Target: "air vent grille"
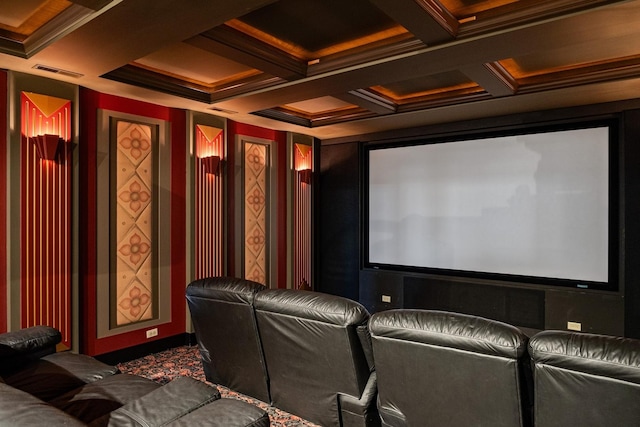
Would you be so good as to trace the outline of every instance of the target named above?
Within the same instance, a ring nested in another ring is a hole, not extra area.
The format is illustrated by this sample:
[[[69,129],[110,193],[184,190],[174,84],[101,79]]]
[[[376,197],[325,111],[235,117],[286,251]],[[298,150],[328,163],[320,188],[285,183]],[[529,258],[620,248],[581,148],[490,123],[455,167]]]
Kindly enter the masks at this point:
[[[228,110],[216,107],[211,107],[210,110],[222,113],[229,114],[237,114],[238,112],[236,111]]]
[[[33,68],[39,70],[48,72],[60,75],[69,77],[78,78],[83,76],[83,74],[61,69],[55,67],[43,65],[42,64],[38,64],[33,67]]]

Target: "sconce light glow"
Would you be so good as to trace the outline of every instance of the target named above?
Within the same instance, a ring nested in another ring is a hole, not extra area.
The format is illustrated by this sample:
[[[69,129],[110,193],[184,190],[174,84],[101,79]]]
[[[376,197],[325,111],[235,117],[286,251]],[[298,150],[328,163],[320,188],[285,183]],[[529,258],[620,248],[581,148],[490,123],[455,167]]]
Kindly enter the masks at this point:
[[[57,135],[49,134],[39,135],[30,138],[35,145],[38,157],[43,160],[57,161],[64,147],[64,140]]]
[[[219,156],[209,156],[201,159],[204,169],[205,173],[208,174],[216,175],[219,173],[220,165],[221,160]]]
[[[311,169],[302,169],[304,170],[299,170],[298,173],[300,177],[301,182],[305,183],[306,184],[311,184],[312,173]]]

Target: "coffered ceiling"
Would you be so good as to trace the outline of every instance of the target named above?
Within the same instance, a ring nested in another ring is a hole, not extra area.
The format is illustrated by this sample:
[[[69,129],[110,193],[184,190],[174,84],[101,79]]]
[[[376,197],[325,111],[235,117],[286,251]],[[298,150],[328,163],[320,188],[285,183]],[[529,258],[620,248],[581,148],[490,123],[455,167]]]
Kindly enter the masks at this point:
[[[55,78],[104,92],[229,117],[238,121],[327,138],[428,124],[634,98],[640,98],[640,1],[562,0],[84,0],[4,0],[0,15],[0,67]]]

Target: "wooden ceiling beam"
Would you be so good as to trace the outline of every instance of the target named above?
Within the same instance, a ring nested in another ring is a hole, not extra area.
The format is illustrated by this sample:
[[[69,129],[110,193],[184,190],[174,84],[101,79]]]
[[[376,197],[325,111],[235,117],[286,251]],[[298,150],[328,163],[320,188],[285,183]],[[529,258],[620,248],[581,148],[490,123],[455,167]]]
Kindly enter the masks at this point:
[[[307,76],[307,63],[289,54],[226,25],[220,25],[187,40],[185,42],[199,48],[252,68],[257,69],[267,74],[289,80],[293,80]]]
[[[113,2],[115,0],[70,0],[71,2],[90,9],[96,11],[100,10],[108,4]]]
[[[527,25],[500,32],[462,39],[429,47],[344,69],[302,79],[294,83],[290,82],[275,86],[268,91],[249,93],[242,97],[229,98],[219,101],[218,106],[236,111],[249,112],[267,109],[276,106],[319,97],[331,93],[345,93],[356,89],[405,81],[431,75],[466,69],[469,74],[475,69],[479,75],[478,67],[507,58],[519,57],[536,52],[555,52],[560,40],[563,49],[570,49],[573,44],[580,45],[597,41],[603,29],[608,25],[602,16],[612,13],[608,8],[542,22],[536,25]],[[504,81],[495,80],[497,76],[492,76],[483,71],[484,76],[475,76],[496,94],[508,93]],[[615,10],[616,16],[610,18],[620,21],[622,25],[633,25],[635,15],[626,13],[624,8]]]
[[[458,31],[458,23],[457,19],[435,0],[369,0],[386,14],[413,34],[424,43],[427,45],[434,45],[454,39]]]
[[[480,64],[473,64],[466,66],[460,68],[460,71],[480,86],[490,94],[495,97],[507,96],[514,95],[518,89],[518,84],[514,77],[510,75],[506,69],[499,64],[496,60],[495,62]]]
[[[227,21],[274,2],[274,0],[236,0],[232,2],[205,0],[191,0],[188,7],[174,0],[137,0],[135,1],[122,1],[110,8],[108,12],[100,14],[38,53],[38,60],[49,66],[65,69],[74,64],[73,71],[86,75],[101,75],[131,63],[170,44],[180,42]]]
[[[368,89],[356,89],[340,95],[334,95],[334,97],[348,103],[353,104],[377,114],[388,114],[395,113],[398,107],[392,101],[388,100]]]

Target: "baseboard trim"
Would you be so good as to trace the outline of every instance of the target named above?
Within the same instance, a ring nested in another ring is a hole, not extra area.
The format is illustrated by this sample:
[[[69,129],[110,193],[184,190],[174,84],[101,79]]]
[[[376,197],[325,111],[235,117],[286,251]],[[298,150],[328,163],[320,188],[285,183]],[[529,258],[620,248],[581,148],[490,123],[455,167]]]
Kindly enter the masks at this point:
[[[95,356],[97,360],[110,365],[126,362],[168,349],[186,345],[195,345],[197,341],[194,333],[184,333],[168,337],[123,349]]]

